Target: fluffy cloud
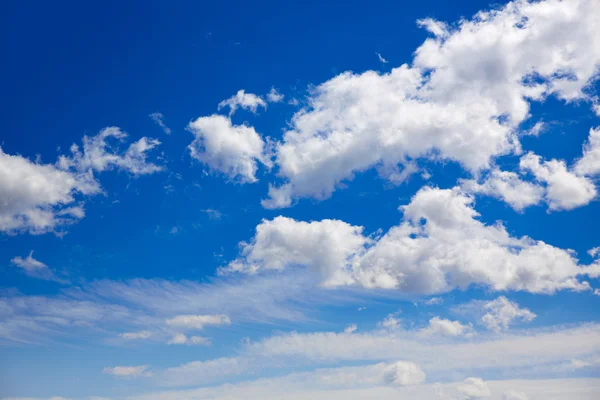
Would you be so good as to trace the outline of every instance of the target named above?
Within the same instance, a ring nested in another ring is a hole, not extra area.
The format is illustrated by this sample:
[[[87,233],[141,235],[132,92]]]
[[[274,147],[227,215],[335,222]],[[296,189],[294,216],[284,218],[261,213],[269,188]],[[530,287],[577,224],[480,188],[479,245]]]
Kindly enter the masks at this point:
[[[589,137],[588,141],[583,150],[583,156],[576,162],[574,170],[581,175],[596,175],[600,174],[600,128],[593,129],[590,129]]]
[[[478,13],[472,20],[461,20],[455,28],[433,20],[425,20],[420,23],[434,34],[417,49],[412,65],[403,65],[385,74],[370,71],[360,74],[344,73],[316,87],[307,101],[309,106],[295,114],[282,142],[277,146],[277,163],[283,184],[271,187],[263,206],[272,208],[289,206],[295,198],[310,197],[320,199],[328,197],[340,182],[351,179],[355,173],[380,165],[385,177],[396,175],[398,163],[406,168],[417,158],[449,159],[457,161],[470,171],[478,171],[489,167],[492,159],[500,155],[519,152],[518,127],[529,115],[529,100],[540,100],[551,94],[567,101],[579,99],[591,100],[582,90],[595,78],[600,59],[600,46],[595,38],[600,36],[599,9],[595,0],[576,0],[570,1],[549,0],[542,2],[516,1],[498,10]]]
[[[259,107],[267,108],[266,102],[260,97],[256,95],[251,93],[247,93],[243,90],[239,90],[236,94],[228,99],[223,101],[219,103],[218,108],[220,110],[225,107],[229,107],[230,111],[229,116],[232,116],[239,107],[243,109],[248,109],[255,113]]]
[[[21,269],[28,275],[39,279],[56,281],[60,283],[64,283],[67,281],[57,278],[47,265],[40,261],[33,258],[33,252],[32,250],[26,258],[18,256],[11,259],[11,263],[17,267]]]
[[[435,317],[429,320],[428,326],[420,330],[420,334],[427,336],[471,336],[474,332],[471,326],[461,324],[459,321],[452,321],[447,319],[443,319],[439,317]]]
[[[279,92],[276,88],[272,87],[267,95],[267,98],[268,102],[274,103],[278,103],[283,101],[284,97],[284,95]]]
[[[537,180],[546,184],[546,193],[545,198],[551,210],[569,210],[587,204],[595,198],[597,193],[594,183],[585,177],[568,170],[564,161],[556,160],[544,161],[542,162],[540,157],[532,153],[528,153],[521,158],[520,163],[521,169],[529,171],[534,175]]]
[[[386,367],[386,380],[396,385],[403,386],[407,386],[421,384],[425,379],[425,374],[415,362],[400,361],[392,364]]]
[[[511,237],[500,223],[488,226],[477,220],[478,214],[473,208],[473,198],[456,188],[444,190],[426,187],[416,193],[408,205],[402,207],[404,221],[379,238],[364,237],[362,227],[352,226],[342,221],[328,220],[306,223],[283,217],[261,223],[257,227],[255,236],[250,243],[242,244],[242,256],[230,263],[226,270],[250,273],[296,267],[307,267],[320,277],[322,284],[329,286],[358,285],[368,288],[396,289],[406,293],[430,294],[447,292],[456,288],[465,289],[472,285],[484,285],[493,290],[521,290],[536,293],[552,293],[561,289],[588,290],[590,285],[577,279],[582,275],[598,276],[600,269],[597,265],[580,266],[570,252],[526,237],[520,238]]]
[[[34,234],[39,234],[54,231],[59,228],[76,222],[85,216],[80,197],[94,195],[102,192],[100,185],[94,177],[94,173],[114,169],[124,170],[136,176],[161,171],[161,167],[146,161],[148,151],[159,145],[158,141],[145,137],[130,145],[124,153],[110,147],[107,141],[111,137],[119,142],[128,136],[117,127],[104,128],[97,136],[83,138],[83,151],[75,143],[71,148],[72,156],[60,156],[57,164],[44,164],[31,161],[21,156],[5,154],[0,148],[0,232],[13,233],[28,232]]]
[[[491,392],[485,381],[480,378],[471,377],[464,380],[462,384],[458,386],[458,391],[463,394],[464,398],[468,400],[473,399],[477,399],[491,396]]]
[[[517,173],[493,169],[481,184],[474,180],[465,180],[461,181],[461,185],[467,192],[488,195],[498,198],[506,202],[515,210],[520,211],[527,207],[540,203],[544,195],[544,189],[540,186],[536,184],[522,180]]]
[[[148,365],[141,365],[139,366],[122,366],[108,367],[104,368],[102,372],[105,374],[108,374],[120,377],[131,377],[144,376],[148,376],[151,374],[147,371],[149,367]]]
[[[531,321],[537,316],[528,309],[520,308],[517,303],[509,301],[506,297],[501,296],[494,300],[483,304],[483,309],[487,311],[480,321],[489,329],[495,331],[507,330],[512,322],[516,320],[527,322]]]
[[[193,329],[202,329],[208,325],[228,325],[232,323],[228,316],[224,315],[180,315],[166,320],[166,324],[171,326],[180,328]]]
[[[256,182],[257,160],[269,167],[271,163],[265,153],[265,143],[258,133],[252,127],[244,125],[233,125],[229,118],[219,115],[213,115],[206,117],[201,117],[189,123],[188,128],[194,135],[195,139],[188,147],[192,157],[207,165],[210,169],[220,172],[232,179],[237,179],[242,182]]]

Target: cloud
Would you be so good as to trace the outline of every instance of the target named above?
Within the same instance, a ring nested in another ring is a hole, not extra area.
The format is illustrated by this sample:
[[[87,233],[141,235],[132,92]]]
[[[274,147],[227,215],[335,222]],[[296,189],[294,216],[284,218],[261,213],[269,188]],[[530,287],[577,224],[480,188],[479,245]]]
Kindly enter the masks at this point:
[[[40,261],[33,258],[33,251],[30,251],[29,255],[25,258],[17,256],[10,260],[12,264],[21,269],[28,275],[35,278],[54,281],[61,283],[66,283],[66,281],[58,278],[50,269],[47,265]]]
[[[131,144],[125,152],[120,152],[116,149],[110,148],[107,142],[108,137],[121,142],[128,136],[118,128],[110,127],[102,129],[97,136],[83,138],[83,151],[76,145],[71,146],[71,156],[61,155],[56,164],[43,164],[39,162],[33,162],[19,155],[9,155],[0,150],[0,232],[11,234],[22,233],[40,234],[54,232],[78,221],[85,216],[83,205],[84,196],[96,195],[102,193],[101,186],[94,176],[94,172],[100,172],[117,169],[125,171],[135,176],[152,173],[162,170],[161,166],[146,162],[147,152],[161,143],[153,139],[143,138]]]
[[[579,280],[579,276],[597,277],[600,271],[599,265],[581,266],[573,257],[571,252],[527,237],[520,238],[512,237],[500,223],[488,226],[477,220],[478,214],[473,207],[473,198],[459,189],[440,189],[425,187],[416,193],[408,205],[400,207],[403,212],[402,223],[381,236],[373,238],[363,235],[363,228],[337,220],[329,220],[306,222],[280,216],[270,221],[263,220],[257,227],[255,237],[248,243],[241,243],[241,256],[229,264],[223,271],[252,274],[291,268],[306,268],[319,278],[322,285],[330,287],[356,285],[372,289],[395,289],[403,293],[432,294],[444,293],[456,289],[465,289],[473,285],[483,285],[495,291],[515,290],[536,293],[553,293],[558,290],[589,290],[589,283]]]
[[[167,325],[180,328],[193,329],[202,329],[208,325],[228,325],[232,323],[228,316],[224,315],[179,315],[172,318],[166,320]]]
[[[425,374],[416,363],[403,361],[398,361],[386,367],[386,380],[395,385],[402,386],[408,386],[421,384],[425,379]]]
[[[353,333],[353,332],[357,331],[357,326],[356,324],[352,324],[350,325],[344,329],[344,333],[349,334]]]
[[[576,163],[574,168],[575,172],[581,175],[585,175],[594,176],[600,174],[600,128],[593,128],[590,129],[588,141],[584,146],[583,151],[583,155]]]
[[[145,331],[131,332],[127,332],[119,334],[120,337],[124,339],[131,340],[141,340],[148,339],[153,336],[151,331],[143,330]]]
[[[207,346],[211,344],[211,342],[209,338],[199,336],[195,336],[187,337],[185,334],[179,333],[173,336],[168,342],[168,344],[183,345],[181,344],[190,345],[200,345]]]
[[[213,115],[206,117],[201,117],[189,123],[188,128],[194,135],[195,139],[188,147],[192,157],[207,165],[210,169],[221,173],[232,179],[245,183],[256,182],[257,161],[263,163],[266,167],[270,166],[270,161],[265,153],[265,143],[258,133],[252,127],[244,125],[233,125],[229,118],[219,115]]]
[[[161,144],[157,139],[151,139],[144,137],[133,143],[122,153],[116,148],[111,147],[109,140],[110,138],[118,143],[123,142],[128,135],[117,127],[108,127],[103,129],[95,136],[84,136],[82,140],[83,142],[83,151],[75,143],[70,148],[72,156],[59,156],[58,166],[63,170],[74,169],[77,171],[94,171],[101,172],[109,170],[122,170],[130,173],[135,176],[150,174],[161,171],[163,167],[146,161],[148,152]]]
[[[165,386],[182,386],[197,385],[209,383],[240,374],[248,370],[245,360],[234,358],[221,358],[217,359],[204,361],[194,361],[177,367],[169,368],[162,372],[160,378],[160,383]]]
[[[156,113],[151,113],[149,116],[158,126],[162,128],[165,134],[169,135],[173,132],[172,131],[164,122],[164,118],[163,114],[159,112],[154,112]]]
[[[529,400],[529,397],[524,393],[511,390],[503,393],[502,400]]]
[[[466,192],[478,194],[483,194],[495,197],[506,202],[515,210],[520,211],[527,207],[538,204],[542,201],[545,192],[544,188],[536,184],[522,180],[517,173],[492,169],[481,185],[474,180],[462,180],[461,185]]]
[[[239,90],[236,94],[228,99],[223,101],[219,103],[218,108],[220,110],[225,107],[229,107],[230,111],[229,116],[231,117],[236,111],[240,107],[243,109],[248,109],[255,113],[257,112],[258,107],[267,108],[267,103],[260,97],[256,95],[251,93],[247,93],[243,90]]]
[[[381,56],[381,54],[377,52],[374,53],[377,55],[377,56],[380,62],[386,64],[384,63],[388,63],[388,60],[387,60]]]
[[[149,367],[148,365],[141,365],[139,366],[122,366],[108,367],[104,368],[102,372],[105,374],[108,374],[120,377],[129,377],[146,376],[150,376],[150,372],[147,371]]]
[[[519,126],[530,116],[530,103],[552,95],[564,101],[593,100],[583,91],[596,77],[600,59],[598,9],[595,0],[576,0],[568,2],[550,0],[542,2],[517,1],[496,10],[478,13],[472,20],[462,20],[453,27],[431,19],[420,22],[436,36],[426,40],[416,51],[411,65],[405,64],[383,74],[372,71],[356,74],[347,71],[317,86],[308,98],[308,106],[297,112],[276,151],[278,174],[283,181],[272,186],[262,206],[269,208],[287,207],[300,198],[326,199],[344,181],[352,180],[355,174],[376,167],[388,178],[388,171],[401,170],[418,159],[455,161],[474,174],[491,167],[492,160],[501,155],[520,153]]]
[[[458,386],[458,391],[464,395],[464,399],[477,399],[491,396],[491,391],[484,380],[480,378],[471,377],[464,380],[463,384]]]
[[[523,156],[520,161],[520,168],[531,172],[537,180],[546,184],[546,190],[545,199],[549,206],[550,210],[568,210],[588,204],[591,201],[596,197],[597,193],[594,183],[585,177],[568,170],[564,161],[557,160],[541,161],[541,157],[530,152]]]
[[[267,101],[271,103],[277,103],[282,102],[285,96],[279,92],[276,88],[272,87],[267,95]]]
[[[473,328],[470,326],[461,324],[459,321],[452,321],[438,317],[430,318],[428,325],[420,330],[420,334],[427,336],[447,336],[451,337],[458,336],[470,336],[474,334]]]
[[[507,330],[513,321],[518,320],[530,322],[537,316],[528,309],[520,308],[517,303],[509,301],[506,297],[501,296],[494,300],[483,304],[483,308],[488,312],[481,318],[481,322],[489,329],[495,331]]]

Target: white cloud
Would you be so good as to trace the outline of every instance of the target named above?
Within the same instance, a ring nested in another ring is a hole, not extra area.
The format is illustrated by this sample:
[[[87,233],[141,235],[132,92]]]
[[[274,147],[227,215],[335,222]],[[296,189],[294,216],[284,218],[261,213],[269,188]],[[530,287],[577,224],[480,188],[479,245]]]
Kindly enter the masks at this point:
[[[82,140],[83,142],[83,151],[75,143],[70,148],[72,155],[71,157],[63,156],[59,157],[58,166],[64,170],[73,169],[80,172],[91,171],[103,172],[104,171],[117,169],[127,171],[135,176],[155,173],[163,169],[161,166],[147,162],[147,152],[160,145],[160,141],[143,137],[130,145],[124,152],[120,152],[118,148],[111,147],[108,139],[113,139],[118,143],[123,142],[128,135],[117,127],[108,127],[103,129],[95,136],[84,136]]]
[[[465,399],[477,399],[491,396],[491,391],[484,380],[480,378],[470,377],[465,379],[463,383],[458,386],[458,391],[463,394]]]
[[[529,400],[528,396],[524,393],[511,390],[510,390],[503,393],[502,400]]]
[[[377,56],[380,62],[385,64],[386,63],[390,62],[384,58],[380,53],[376,52],[375,53]]]
[[[433,297],[423,303],[426,305],[438,305],[443,304],[443,299],[439,297]]]
[[[586,205],[596,197],[597,193],[594,183],[585,177],[568,170],[564,161],[556,160],[544,161],[542,162],[540,157],[532,153],[528,153],[520,159],[520,165],[521,169],[530,171],[534,175],[537,180],[546,184],[546,192],[545,199],[551,210],[569,210],[581,206]]]
[[[151,331],[143,330],[145,331],[131,332],[126,332],[119,334],[120,337],[124,339],[131,340],[141,340],[148,339],[152,336],[152,332]]]
[[[207,346],[211,344],[210,339],[200,336],[194,336],[188,337],[184,334],[180,333],[176,333],[168,342],[168,344],[180,345],[184,344],[189,345],[200,345]]]
[[[149,116],[158,126],[162,128],[165,134],[169,135],[173,132],[172,131],[164,122],[164,118],[163,114],[159,112],[154,112],[156,113],[151,113]]]
[[[230,318],[226,315],[179,315],[172,318],[166,320],[167,325],[181,328],[194,329],[202,329],[208,325],[227,325],[231,324]]]
[[[198,385],[214,382],[216,380],[223,380],[224,378],[241,374],[247,371],[248,367],[245,360],[237,358],[221,358],[217,359],[204,361],[194,361],[177,367],[169,368],[162,372],[160,377],[162,386],[184,386],[193,384]]]
[[[272,87],[267,95],[267,101],[273,103],[277,103],[282,102],[285,96],[279,92],[276,88]]]
[[[600,46],[596,38],[600,36],[599,9],[596,0],[548,1],[540,2],[515,1],[498,10],[480,13],[471,20],[461,20],[455,28],[429,19],[420,22],[437,36],[427,39],[416,51],[412,65],[403,65],[383,75],[370,70],[361,74],[344,73],[316,87],[308,99],[308,107],[297,112],[277,149],[277,163],[283,184],[272,186],[263,205],[269,208],[286,207],[299,198],[310,197],[318,199],[328,198],[341,182],[352,179],[354,174],[378,166],[384,171],[391,170],[399,164],[406,165],[419,158],[455,160],[473,173],[488,168],[493,159],[500,155],[520,152],[518,126],[531,115],[529,102],[554,95],[567,102],[579,99],[592,100],[582,90],[595,78],[600,60]]]
[[[206,117],[201,117],[189,123],[188,128],[194,135],[195,139],[188,147],[192,157],[206,164],[210,169],[220,172],[232,179],[237,179],[242,182],[257,182],[256,175],[258,161],[270,167],[270,161],[265,153],[265,143],[258,133],[252,127],[244,125],[233,125],[229,118],[219,115],[213,115]]]
[[[425,374],[415,362],[398,361],[386,367],[386,379],[393,384],[401,386],[408,386],[421,384],[425,379]]]
[[[501,296],[494,300],[483,304],[483,309],[487,311],[485,315],[481,318],[481,322],[489,329],[495,331],[507,330],[513,321],[518,320],[530,322],[537,316],[528,309],[520,308],[517,303],[512,302],[503,296]]]
[[[544,188],[533,183],[524,181],[515,172],[502,171],[497,169],[493,169],[481,184],[474,180],[462,180],[461,185],[467,192],[492,196],[500,199],[504,201],[517,211],[521,211],[526,207],[540,203],[544,195]]]
[[[350,325],[344,329],[344,333],[348,334],[355,333],[353,332],[357,331],[357,326],[356,324],[352,324]]]
[[[60,170],[55,165],[34,163],[23,157],[4,153],[0,147],[0,231],[7,233],[29,232],[35,234],[45,233],[58,227],[74,223],[83,216],[83,211],[76,201],[75,195],[93,195],[101,192],[99,185],[89,173],[76,173]],[[79,208],[79,212],[74,211]]]
[[[590,129],[588,141],[584,146],[583,151],[583,156],[576,163],[574,169],[579,175],[589,175],[591,176],[600,174],[600,128]]]
[[[582,275],[598,276],[600,269],[598,265],[580,266],[570,252],[527,237],[519,238],[511,237],[500,223],[488,226],[477,220],[478,214],[473,208],[473,199],[458,188],[443,190],[424,186],[412,199],[408,205],[402,206],[403,222],[379,238],[370,238],[363,235],[363,228],[337,220],[302,222],[280,216],[271,221],[263,221],[257,226],[255,235],[250,243],[242,243],[241,257],[230,263],[226,270],[249,273],[298,267],[305,267],[321,280],[324,286],[359,285],[368,288],[396,289],[405,293],[434,294],[447,292],[456,288],[465,289],[472,285],[484,285],[495,291],[518,290],[540,293],[552,293],[558,290],[589,290],[589,283],[578,280]]]
[[[146,376],[150,376],[150,372],[148,372],[149,365],[142,365],[138,366],[122,366],[108,367],[104,368],[102,372],[105,374],[108,374],[120,377],[129,377]]]
[[[243,109],[248,109],[255,113],[259,107],[267,108],[267,103],[260,97],[256,95],[251,93],[247,93],[243,90],[239,90],[236,94],[228,99],[223,101],[219,103],[218,108],[219,110],[225,107],[229,107],[230,111],[229,116],[232,116],[240,106]]]
[[[49,280],[56,281],[60,283],[64,283],[67,281],[57,278],[47,265],[40,261],[33,258],[33,251],[30,251],[29,255],[24,258],[18,256],[11,259],[11,263],[17,267],[21,269],[28,275],[32,277],[45,280]]]
[[[428,326],[427,326],[419,331],[422,335],[429,336],[446,336],[450,337],[461,336],[470,336],[474,334],[474,332],[471,326],[462,324],[458,321],[452,321],[438,317],[434,317],[429,320]]]

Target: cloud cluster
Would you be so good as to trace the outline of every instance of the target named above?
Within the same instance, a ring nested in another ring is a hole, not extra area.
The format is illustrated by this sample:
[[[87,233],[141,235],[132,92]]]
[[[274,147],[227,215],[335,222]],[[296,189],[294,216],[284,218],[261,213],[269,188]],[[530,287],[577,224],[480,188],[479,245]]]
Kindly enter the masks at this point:
[[[242,244],[242,256],[231,262],[223,271],[253,274],[263,271],[300,267],[308,268],[321,278],[321,284],[328,286],[358,285],[368,288],[395,289],[405,293],[431,294],[448,292],[454,289],[465,289],[472,285],[485,286],[495,291],[520,290],[535,293],[553,293],[558,290],[589,290],[589,284],[578,277],[586,275],[596,277],[600,271],[599,265],[580,266],[570,252],[527,237],[520,238],[512,237],[501,224],[486,225],[477,219],[478,214],[473,207],[473,198],[459,189],[440,189],[425,187],[418,191],[409,204],[400,208],[404,212],[402,224],[392,228],[381,237],[364,237],[362,227],[350,225],[342,221],[330,220],[304,222],[282,217],[260,223],[251,242]]]
[[[356,74],[346,72],[316,87],[308,100],[309,106],[296,113],[276,150],[277,165],[284,184],[270,187],[269,198],[262,202],[266,208],[288,207],[295,199],[306,197],[321,199],[328,197],[342,181],[352,179],[354,174],[377,166],[386,178],[393,177],[420,158],[455,160],[473,173],[487,168],[496,156],[520,152],[518,128],[529,116],[530,102],[553,95],[565,101],[592,100],[584,90],[595,77],[600,60],[600,46],[596,38],[600,35],[599,12],[595,0],[575,0],[567,2],[549,0],[542,2],[516,1],[496,10],[478,13],[472,20],[462,20],[455,28],[429,18],[420,23],[433,34],[416,51],[412,65],[403,65],[383,74],[372,71]]]

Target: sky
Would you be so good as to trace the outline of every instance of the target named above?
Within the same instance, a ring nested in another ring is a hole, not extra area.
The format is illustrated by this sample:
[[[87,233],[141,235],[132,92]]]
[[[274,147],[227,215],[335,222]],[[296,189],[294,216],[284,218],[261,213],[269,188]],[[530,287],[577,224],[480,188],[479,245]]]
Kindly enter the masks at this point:
[[[486,1],[481,0],[400,2],[380,1],[142,2],[8,1],[0,5],[0,106],[4,112],[0,122],[0,399],[42,400],[423,399],[559,400],[600,398],[600,201],[600,4],[596,0]]]

